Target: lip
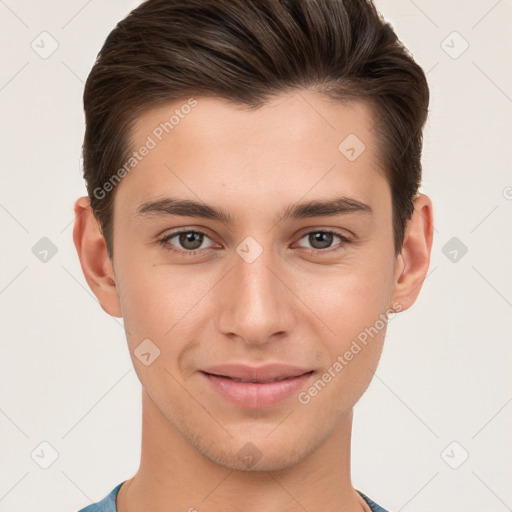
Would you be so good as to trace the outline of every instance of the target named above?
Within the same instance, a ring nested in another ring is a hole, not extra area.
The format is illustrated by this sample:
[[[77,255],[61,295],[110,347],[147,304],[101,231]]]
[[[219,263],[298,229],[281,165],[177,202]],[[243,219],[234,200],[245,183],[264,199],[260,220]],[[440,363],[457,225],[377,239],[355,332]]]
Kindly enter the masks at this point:
[[[272,380],[278,378],[285,378],[296,377],[313,370],[306,368],[278,363],[267,364],[262,366],[257,367],[244,364],[228,363],[205,368],[201,371],[214,375],[249,380],[259,380],[257,381]]]
[[[226,364],[211,367],[199,372],[218,394],[232,403],[239,406],[254,409],[260,409],[276,405],[301,389],[311,377],[315,371],[305,368],[280,364],[270,364],[259,367],[253,367],[241,364]],[[243,382],[234,379],[255,380],[261,382]],[[272,382],[263,382],[263,381],[275,380]]]

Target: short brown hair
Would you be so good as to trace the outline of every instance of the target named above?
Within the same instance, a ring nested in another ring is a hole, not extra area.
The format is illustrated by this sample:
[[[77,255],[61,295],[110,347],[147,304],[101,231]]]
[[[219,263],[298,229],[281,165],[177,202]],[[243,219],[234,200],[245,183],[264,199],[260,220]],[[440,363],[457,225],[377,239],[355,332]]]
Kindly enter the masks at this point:
[[[83,151],[84,176],[93,212],[100,224],[110,259],[113,260],[113,206],[115,188],[108,193],[95,194],[131,156],[130,135],[135,122],[148,108],[195,95],[221,98],[252,108],[258,108],[276,94],[311,87],[331,98],[342,101],[361,99],[372,105],[377,122],[381,162],[392,193],[395,255],[399,254],[402,248],[406,223],[413,213],[413,200],[421,183],[422,132],[428,113],[429,91],[425,74],[399,40],[391,26],[385,22],[370,0],[146,0],[118,23],[108,36],[87,79],[83,96],[86,124]]]

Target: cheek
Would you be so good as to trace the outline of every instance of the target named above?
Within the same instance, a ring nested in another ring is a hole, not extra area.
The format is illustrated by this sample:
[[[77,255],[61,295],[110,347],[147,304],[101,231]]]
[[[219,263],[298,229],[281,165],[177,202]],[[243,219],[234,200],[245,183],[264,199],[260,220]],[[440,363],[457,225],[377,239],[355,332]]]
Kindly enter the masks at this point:
[[[190,271],[191,267],[182,268],[150,263],[141,259],[138,264],[133,257],[128,261],[119,260],[119,269],[116,273],[119,277],[120,286],[119,293],[125,328],[129,345],[132,351],[142,340],[149,338],[155,342],[165,356],[171,350],[178,353],[181,340],[185,343],[187,330],[200,329],[203,321],[201,314],[206,304],[205,299],[213,285],[207,273],[200,273],[194,279]]]
[[[306,400],[321,394],[321,399],[315,401],[315,416],[322,417],[344,413],[354,405],[368,387],[381,355],[387,325],[385,314],[388,309],[388,299],[390,295],[388,274],[376,272],[370,274],[368,270],[364,275],[354,274],[339,276],[335,285],[331,285],[320,297],[321,306],[318,310],[323,321],[331,329],[318,339],[324,351],[322,371],[314,388],[306,392]],[[328,415],[322,404],[330,403],[332,407]]]
[[[324,293],[318,295],[318,313],[329,329],[323,337],[323,343],[327,358],[324,365],[328,368],[341,358],[342,370],[338,364],[339,372],[335,372],[339,378],[333,379],[338,383],[331,387],[336,389],[343,382],[348,383],[353,390],[353,395],[358,396],[367,386],[378,363],[381,352],[387,325],[386,317],[392,292],[392,263],[376,261],[371,264],[366,262],[360,266],[354,265],[330,279],[329,285],[324,287]]]
[[[317,279],[315,288],[310,288],[303,302],[314,304],[314,310],[330,329],[331,337],[340,340],[347,340],[355,336],[366,327],[373,325],[380,315],[387,310],[392,291],[392,265],[377,267],[377,262],[370,265],[349,266]]]
[[[120,284],[120,296],[127,341],[133,365],[142,385],[151,396],[159,396],[160,388],[173,390],[176,383],[172,376],[176,374],[175,369],[183,353],[194,345],[188,342],[190,337],[187,333],[195,322],[193,305],[201,299],[193,292],[189,298],[187,291],[193,289],[181,273],[168,269],[164,273],[163,266],[145,266],[141,264],[135,272],[127,266],[119,272]]]

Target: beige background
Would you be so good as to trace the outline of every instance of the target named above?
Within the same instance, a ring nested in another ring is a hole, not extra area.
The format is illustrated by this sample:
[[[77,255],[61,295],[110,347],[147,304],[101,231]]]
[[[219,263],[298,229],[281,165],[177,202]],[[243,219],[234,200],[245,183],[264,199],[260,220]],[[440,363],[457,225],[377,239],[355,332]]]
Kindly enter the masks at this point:
[[[511,147],[512,143],[511,1],[378,0],[377,5],[428,75],[432,96],[430,117],[425,133],[423,192],[431,196],[435,210],[435,236],[430,272],[416,305],[391,321],[382,359],[370,388],[356,407],[353,442],[353,484],[392,512],[511,511],[512,391],[510,371],[512,293],[510,264],[512,203]],[[0,277],[1,350],[0,365],[0,511],[72,512],[105,496],[113,487],[136,472],[140,451],[140,386],[128,354],[121,320],[106,315],[85,283],[72,240],[73,204],[76,197],[86,194],[79,161],[84,125],[81,100],[83,85],[102,43],[115,24],[137,4],[133,1],[67,0],[0,0],[0,224],[1,228]],[[48,32],[45,48],[50,50],[53,38],[59,47],[45,60],[30,45],[43,31]],[[32,250],[46,236],[58,251],[42,263]],[[468,248],[461,258],[460,244]]]

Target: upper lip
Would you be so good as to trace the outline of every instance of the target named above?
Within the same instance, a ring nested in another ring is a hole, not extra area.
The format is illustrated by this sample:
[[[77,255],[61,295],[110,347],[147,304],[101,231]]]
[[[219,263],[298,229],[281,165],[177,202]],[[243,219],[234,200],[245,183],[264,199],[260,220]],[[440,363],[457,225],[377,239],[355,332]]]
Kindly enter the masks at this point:
[[[206,373],[238,379],[263,381],[268,380],[288,378],[299,376],[312,371],[311,369],[276,363],[257,367],[244,364],[225,364],[212,366],[201,371]]]

